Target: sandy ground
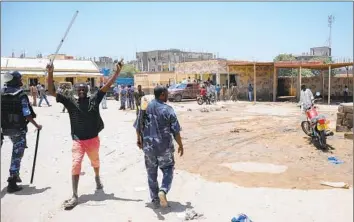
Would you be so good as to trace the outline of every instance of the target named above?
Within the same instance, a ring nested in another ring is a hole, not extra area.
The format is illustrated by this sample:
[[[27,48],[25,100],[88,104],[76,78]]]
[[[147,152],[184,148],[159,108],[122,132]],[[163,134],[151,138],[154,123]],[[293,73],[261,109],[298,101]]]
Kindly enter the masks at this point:
[[[60,113],[62,106],[50,99],[54,107],[35,108],[38,115],[38,122],[44,126],[40,136],[40,143],[34,184],[29,186],[36,136],[33,125],[29,127],[28,148],[23,159],[21,173],[25,189],[17,194],[6,194],[6,185],[11,152],[10,140],[6,139],[1,151],[1,221],[14,222],[78,221],[82,219],[86,221],[122,222],[183,221],[177,214],[189,209],[204,214],[204,218],[198,220],[214,222],[230,221],[232,217],[244,212],[256,222],[300,221],[307,222],[353,221],[353,190],[333,189],[319,186],[319,181],[344,182],[352,184],[352,141],[343,139],[343,134],[337,134],[327,142],[334,148],[330,154],[317,150],[306,138],[299,127],[299,122],[302,118],[294,104],[259,103],[255,105],[245,102],[220,104],[221,110],[203,113],[198,110],[202,107],[193,102],[174,104],[182,126],[185,146],[185,157],[176,157],[176,171],[172,189],[168,196],[171,207],[169,211],[155,211],[145,206],[149,199],[146,174],[142,154],[135,146],[136,136],[132,126],[135,116],[135,111],[118,111],[118,102],[108,101],[108,110],[101,111],[106,126],[101,135],[101,153],[102,180],[104,184],[104,192],[95,193],[94,175],[87,158],[85,157],[79,186],[80,204],[71,211],[63,211],[61,203],[71,195],[71,140],[68,114]],[[333,126],[336,107],[320,106],[320,111],[329,117]],[[253,162],[261,167],[273,164],[275,170],[265,169],[261,172],[247,168],[247,163]],[[326,160],[331,154],[342,160],[344,164],[334,165]],[[237,171],[230,169],[234,163],[239,163]]]

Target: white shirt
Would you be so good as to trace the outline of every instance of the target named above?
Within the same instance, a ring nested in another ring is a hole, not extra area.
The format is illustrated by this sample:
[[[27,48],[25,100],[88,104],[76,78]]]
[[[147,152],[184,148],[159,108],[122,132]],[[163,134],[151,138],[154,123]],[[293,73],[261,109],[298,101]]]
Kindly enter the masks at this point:
[[[300,95],[300,100],[299,104],[304,108],[304,107],[308,107],[312,105],[312,101],[314,98],[314,97],[310,89],[306,89],[305,91],[301,90]]]

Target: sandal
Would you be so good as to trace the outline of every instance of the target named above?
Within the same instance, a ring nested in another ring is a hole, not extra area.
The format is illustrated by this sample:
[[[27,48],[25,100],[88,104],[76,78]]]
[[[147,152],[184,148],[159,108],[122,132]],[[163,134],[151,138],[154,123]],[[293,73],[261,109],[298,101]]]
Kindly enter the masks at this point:
[[[65,210],[70,210],[74,208],[74,207],[78,205],[78,199],[74,197],[71,197],[73,198],[64,201],[63,205]]]

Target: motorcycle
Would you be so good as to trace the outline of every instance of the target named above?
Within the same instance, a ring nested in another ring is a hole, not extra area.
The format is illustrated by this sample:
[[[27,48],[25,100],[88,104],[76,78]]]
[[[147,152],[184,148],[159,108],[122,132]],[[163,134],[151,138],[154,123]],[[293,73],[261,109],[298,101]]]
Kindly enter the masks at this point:
[[[304,110],[306,114],[307,119],[306,120],[301,122],[301,127],[305,134],[313,138],[314,139],[316,139],[319,144],[321,149],[326,149],[327,147],[327,137],[330,136],[334,136],[333,132],[329,131],[328,128],[329,122],[324,115],[318,113],[315,104],[316,101],[321,100],[320,98],[312,99],[312,104],[308,107],[304,107]],[[317,98],[321,95],[318,91],[316,94]]]
[[[198,105],[203,105],[204,103],[208,104],[208,101],[206,100],[209,100],[210,104],[213,104],[217,101],[216,100],[214,95],[209,95],[211,96],[204,97],[200,95],[197,96],[197,101]]]

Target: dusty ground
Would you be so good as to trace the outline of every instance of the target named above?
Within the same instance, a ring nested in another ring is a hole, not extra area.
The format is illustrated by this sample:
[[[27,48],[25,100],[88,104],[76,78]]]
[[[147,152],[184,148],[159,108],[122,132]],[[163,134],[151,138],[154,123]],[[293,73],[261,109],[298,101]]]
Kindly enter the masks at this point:
[[[335,133],[334,137],[329,137],[328,142],[330,149],[327,153],[316,149],[314,144],[306,137],[301,128],[300,123],[303,117],[296,106],[292,103],[260,103],[255,104],[243,102],[237,103],[226,103],[220,111],[213,111],[205,113],[198,111],[199,107],[195,106],[188,112],[181,112],[179,116],[183,129],[183,133],[188,151],[190,155],[179,162],[179,168],[190,172],[199,174],[208,179],[215,181],[230,182],[247,187],[264,187],[310,189],[325,188],[320,185],[320,181],[342,181],[353,185],[353,141],[344,139],[343,133]],[[268,163],[288,166],[286,172],[279,174],[255,173],[235,172],[228,168],[220,165],[221,163],[248,162]],[[335,130],[335,122],[337,106],[323,106],[319,105],[319,112],[325,114],[331,122],[331,128]],[[344,161],[344,164],[334,165],[328,162],[327,156],[334,156]],[[189,108],[190,104],[182,105],[178,104],[179,108]]]
[[[297,221],[308,222],[353,221],[353,190],[324,188],[319,185],[319,181],[346,182],[352,185],[352,141],[344,140],[342,134],[337,134],[327,142],[335,148],[331,154],[316,150],[308,141],[299,127],[301,117],[297,108],[292,104],[259,103],[255,105],[248,103],[224,104],[225,108],[218,111],[203,113],[199,111],[200,107],[194,102],[174,104],[183,129],[185,154],[183,158],[176,157],[176,173],[172,189],[168,196],[172,204],[169,212],[154,211],[144,205],[148,200],[147,182],[142,153],[135,146],[136,135],[132,127],[135,116],[134,111],[118,112],[118,104],[114,101],[108,101],[109,110],[102,110],[102,116],[105,122],[105,128],[100,135],[101,139],[101,155],[102,179],[105,187],[103,192],[95,193],[93,173],[87,158],[84,159],[79,189],[80,195],[80,205],[71,211],[64,211],[61,207],[62,201],[71,196],[71,141],[68,114],[60,113],[61,105],[55,103],[51,97],[53,107],[34,108],[38,114],[38,120],[44,127],[41,134],[34,185],[29,185],[36,135],[31,125],[28,135],[28,148],[23,159],[21,174],[25,189],[17,194],[6,194],[7,177],[11,151],[11,144],[7,138],[1,150],[1,221],[10,222],[47,222],[78,221],[82,219],[88,222],[106,221],[111,222],[127,222],[182,221],[177,214],[191,208],[206,216],[198,221],[216,222],[230,221],[232,217],[240,213],[247,213],[254,221],[270,222]],[[221,164],[249,161],[287,166],[285,172],[276,174],[233,171]],[[334,122],[336,107],[321,106],[320,111],[328,116]],[[333,165],[326,160],[328,155],[333,155],[345,162],[340,165]],[[335,203],[336,209],[332,210]]]

